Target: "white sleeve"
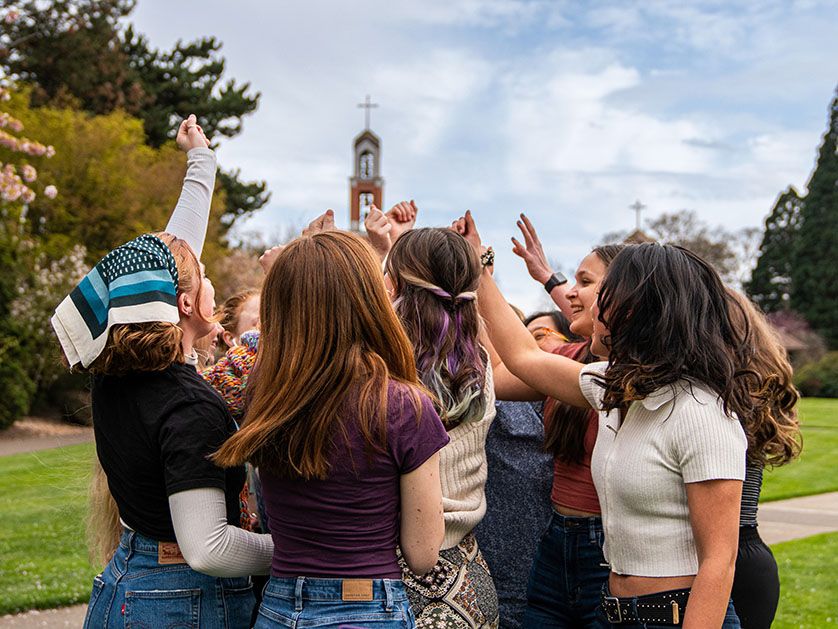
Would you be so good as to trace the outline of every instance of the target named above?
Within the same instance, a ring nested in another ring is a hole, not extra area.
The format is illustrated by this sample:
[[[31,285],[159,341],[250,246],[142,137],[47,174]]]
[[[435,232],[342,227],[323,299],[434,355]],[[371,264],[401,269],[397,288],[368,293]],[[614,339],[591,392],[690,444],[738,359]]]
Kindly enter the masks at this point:
[[[204,148],[194,148],[187,152],[187,169],[180,196],[167,225],[165,231],[188,242],[198,258],[200,258],[206,235],[211,203],[217,169],[215,153],[211,150]]]
[[[581,371],[579,377],[580,390],[593,409],[598,411],[602,409],[602,403],[605,391],[603,387],[597,382],[596,378],[604,374],[608,366],[608,362],[603,361],[587,364]]]
[[[175,493],[169,496],[169,503],[176,539],[185,560],[195,570],[212,576],[225,577],[246,576],[256,574],[269,575],[273,549],[273,543],[270,534],[258,534],[245,531],[227,523],[224,491],[218,488],[198,488]]]

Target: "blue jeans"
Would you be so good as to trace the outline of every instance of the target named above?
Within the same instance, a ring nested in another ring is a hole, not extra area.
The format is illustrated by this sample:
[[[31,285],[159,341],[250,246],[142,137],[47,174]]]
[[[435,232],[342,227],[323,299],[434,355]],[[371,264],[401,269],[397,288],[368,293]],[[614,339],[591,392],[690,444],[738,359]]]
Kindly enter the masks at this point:
[[[159,564],[158,559],[158,545],[156,541],[135,532],[125,530],[113,558],[102,573],[94,578],[93,588],[84,624],[85,629],[119,628],[144,629],[199,629],[238,629],[248,627],[255,602],[252,586],[249,577],[217,578],[194,571],[186,564]]]
[[[599,615],[601,589],[610,574],[602,552],[603,534],[601,517],[574,517],[564,516],[554,511],[547,529],[540,540],[530,573],[527,588],[527,608],[524,615],[523,627],[528,629],[543,628],[603,628],[611,626]]]
[[[363,580],[371,583],[371,601],[343,600],[343,580],[334,578],[311,578],[307,577],[287,578],[272,577],[267,585],[254,629],[265,629],[275,627],[291,627],[295,628],[316,627],[324,629],[350,629],[372,627],[379,629],[414,629],[415,622],[402,581],[397,579],[381,579]]]

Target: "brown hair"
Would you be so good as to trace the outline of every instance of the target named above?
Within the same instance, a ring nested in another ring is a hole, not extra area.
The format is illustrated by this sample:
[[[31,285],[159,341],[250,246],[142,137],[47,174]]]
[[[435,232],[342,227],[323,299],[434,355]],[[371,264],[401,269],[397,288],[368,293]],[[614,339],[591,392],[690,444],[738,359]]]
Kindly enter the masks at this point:
[[[799,393],[792,383],[792,370],[786,351],[764,315],[753,302],[739,292],[728,289],[730,295],[740,307],[731,310],[734,325],[743,329],[750,327],[751,351],[748,366],[759,377],[752,380],[751,394],[756,404],[753,413],[740,418],[748,439],[748,459],[750,463],[760,465],[784,465],[799,455],[802,445],[796,406],[799,399]]]
[[[448,430],[464,422],[481,419],[485,413],[486,399],[484,388],[488,358],[478,341],[480,322],[476,301],[476,292],[482,267],[479,258],[463,237],[449,228],[423,228],[408,231],[396,241],[387,258],[386,271],[395,286],[398,296],[394,303],[395,311],[405,328],[412,344],[420,379],[438,400],[437,409]]]
[[[545,420],[545,437],[544,450],[553,454],[562,464],[579,465],[583,463],[585,455],[584,441],[588,426],[589,410],[572,406],[548,397],[544,404],[543,413]],[[592,251],[607,268],[616,256],[625,246],[621,244],[611,244],[595,247]],[[590,350],[590,341],[588,341],[575,358],[578,362],[588,364],[597,360]]]
[[[140,323],[118,324],[111,327],[107,344],[103,351],[88,368],[77,367],[78,370],[100,375],[121,375],[133,371],[162,371],[177,362],[183,362],[182,331],[177,324],[157,321]],[[157,233],[156,235],[167,245],[175,260],[178,272],[178,295],[191,292],[197,284],[197,302],[200,302],[203,285],[199,263],[193,251],[186,241],[167,233]],[[199,317],[203,316],[196,310]]]
[[[248,289],[239,292],[225,300],[219,309],[219,323],[226,331],[235,334],[239,321],[243,307],[249,299],[260,294],[259,289]]]
[[[249,401],[242,428],[212,456],[219,465],[230,466],[249,461],[284,477],[321,480],[328,475],[330,455],[337,434],[347,435],[345,421],[357,421],[368,450],[385,448],[389,380],[402,384],[400,394],[410,395],[419,411],[418,378],[409,341],[388,300],[378,260],[372,248],[359,237],[345,232],[331,231],[300,238],[287,245],[274,262],[263,285],[260,312],[262,326],[257,360],[249,381]]]

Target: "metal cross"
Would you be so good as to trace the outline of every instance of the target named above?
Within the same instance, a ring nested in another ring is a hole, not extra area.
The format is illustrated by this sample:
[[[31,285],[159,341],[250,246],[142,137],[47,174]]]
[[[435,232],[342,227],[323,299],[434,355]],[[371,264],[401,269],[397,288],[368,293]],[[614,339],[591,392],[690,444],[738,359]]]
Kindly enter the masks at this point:
[[[638,198],[632,205],[628,206],[630,209],[636,212],[636,227],[637,231],[641,231],[641,213],[647,206],[641,203]]]
[[[370,125],[370,109],[376,108],[380,105],[371,103],[371,98],[369,94],[367,94],[364,103],[358,104],[357,107],[365,109],[365,129],[369,131]]]

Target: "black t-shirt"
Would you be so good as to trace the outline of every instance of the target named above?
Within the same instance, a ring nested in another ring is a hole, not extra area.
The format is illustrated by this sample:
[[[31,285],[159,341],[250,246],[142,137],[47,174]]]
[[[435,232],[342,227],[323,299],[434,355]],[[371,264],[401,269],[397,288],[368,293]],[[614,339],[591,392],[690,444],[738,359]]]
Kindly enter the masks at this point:
[[[238,525],[240,517],[239,496],[245,480],[244,467],[222,469],[208,459],[237,428],[222,400],[197,373],[193,366],[176,364],[161,372],[137,372],[122,376],[98,376],[93,378],[92,405],[97,454],[107,476],[110,490],[118,506],[121,518],[132,529],[159,541],[176,541],[167,496],[186,490],[200,488],[219,488],[225,491],[228,523]]]

